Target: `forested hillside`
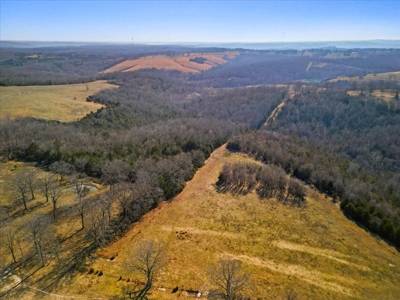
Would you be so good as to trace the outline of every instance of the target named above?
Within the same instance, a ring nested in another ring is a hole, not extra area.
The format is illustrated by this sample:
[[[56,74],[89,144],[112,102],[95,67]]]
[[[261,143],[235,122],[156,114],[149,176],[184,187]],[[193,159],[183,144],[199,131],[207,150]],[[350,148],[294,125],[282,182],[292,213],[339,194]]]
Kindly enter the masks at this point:
[[[313,184],[321,191],[333,197],[335,201],[341,201],[341,206],[344,212],[371,230],[390,240],[400,246],[400,191],[399,187],[400,153],[400,141],[397,133],[400,129],[399,100],[388,103],[366,96],[351,99],[344,91],[328,90],[314,90],[309,88],[286,103],[269,129],[274,131],[261,131],[238,136],[229,143],[229,149],[245,152],[264,162],[276,164],[284,168],[289,173],[306,182]]]
[[[125,47],[77,47],[76,48],[8,49],[1,54],[0,69],[0,85],[34,85],[65,84],[103,79],[118,86],[89,96],[86,101],[105,105],[101,109],[71,123],[25,117],[0,119],[0,155],[4,164],[14,161],[24,162],[57,176],[42,180],[30,171],[14,177],[10,187],[5,188],[7,201],[0,203],[0,225],[18,224],[18,229],[26,235],[21,240],[30,240],[29,226],[20,221],[34,211],[52,205],[52,222],[45,214],[47,224],[56,232],[57,216],[70,211],[79,212],[72,215],[82,222],[81,236],[90,246],[73,254],[81,258],[87,256],[95,249],[116,240],[133,224],[164,201],[173,201],[215,149],[226,143],[229,150],[242,152],[267,165],[249,164],[227,164],[223,169],[216,187],[219,192],[256,193],[262,199],[274,198],[284,203],[307,209],[304,184],[308,184],[333,199],[347,216],[379,237],[400,247],[400,103],[398,98],[399,84],[396,80],[373,82],[356,91],[358,96],[350,96],[348,91],[357,87],[350,82],[326,82],[336,76],[363,76],[370,73],[400,71],[400,51],[375,49],[287,51],[256,51],[236,49],[240,54],[223,65],[194,75],[152,69],[132,72],[100,73],[121,61],[150,54],[177,55],[185,52],[200,53],[225,51],[226,49],[192,49],[176,47],[139,47],[132,51]],[[26,262],[40,253],[42,266],[47,262],[36,241],[33,248],[20,256],[4,248],[11,261],[5,265],[30,273]],[[57,191],[71,186],[78,200],[67,205],[61,213],[57,210]],[[88,198],[89,191],[83,188],[84,180],[108,189]],[[384,101],[377,99],[372,92],[377,88],[398,95]],[[69,237],[52,233],[61,246]],[[41,194],[46,203],[34,198],[34,192]],[[89,219],[93,227],[85,228],[85,220]],[[45,251],[52,248],[53,242],[44,247]],[[50,185],[53,189],[53,199],[49,193]],[[8,240],[8,245],[14,245],[14,240]]]

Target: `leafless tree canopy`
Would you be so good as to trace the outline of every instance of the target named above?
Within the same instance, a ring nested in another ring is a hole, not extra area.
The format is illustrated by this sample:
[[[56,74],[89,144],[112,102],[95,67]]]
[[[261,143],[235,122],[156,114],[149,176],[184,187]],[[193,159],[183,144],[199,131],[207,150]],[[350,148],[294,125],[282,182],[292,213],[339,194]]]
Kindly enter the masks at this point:
[[[297,204],[300,208],[305,202],[305,190],[303,186],[298,180],[291,178],[288,180],[286,174],[282,168],[272,165],[264,165],[253,163],[247,163],[235,162],[237,163],[230,164],[226,163],[221,171],[217,185],[219,191],[224,192],[229,191],[233,193],[246,194],[255,189],[260,198],[270,198],[274,197],[280,201],[287,203]]]
[[[29,187],[25,180],[24,175],[25,174],[18,174],[12,179],[11,183],[8,188],[12,191],[13,195],[13,200],[16,205],[23,204],[25,210],[27,210],[27,204],[29,200],[28,197]]]
[[[137,290],[131,289],[130,292],[130,297],[133,299],[147,299],[147,295],[149,291],[152,287],[154,281],[165,266],[166,262],[166,246],[164,243],[152,240],[145,240],[140,242],[138,248],[132,257],[131,264],[132,270],[142,274],[145,280],[144,286],[136,289]]]
[[[27,231],[29,231],[37,254],[39,255],[42,264],[42,268],[45,264],[43,246],[44,239],[51,222],[50,221],[47,215],[37,214],[39,215],[34,215],[31,220],[27,223]]]
[[[219,299],[232,300],[239,299],[241,292],[248,287],[250,282],[250,278],[248,274],[243,271],[242,264],[239,260],[233,260],[230,259],[226,260],[222,260],[215,266],[210,269],[210,280],[215,288],[210,292],[210,299]]]
[[[49,186],[49,193],[51,200],[53,204],[53,218],[56,219],[56,209],[57,203],[63,192],[63,188],[61,187],[57,181],[52,181],[50,185]]]

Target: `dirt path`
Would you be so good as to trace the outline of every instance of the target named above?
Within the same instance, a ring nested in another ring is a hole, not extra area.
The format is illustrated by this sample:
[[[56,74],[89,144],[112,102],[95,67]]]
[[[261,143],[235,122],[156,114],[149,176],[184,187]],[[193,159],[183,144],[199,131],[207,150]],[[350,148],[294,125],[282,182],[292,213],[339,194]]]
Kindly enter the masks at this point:
[[[289,97],[285,99],[275,108],[267,119],[263,126],[263,127],[267,127],[276,121],[276,119],[279,113],[285,105],[287,101],[293,99],[295,96],[294,90],[294,86],[293,85],[289,85]]]
[[[15,287],[21,282],[21,278],[16,275],[12,275],[6,278],[7,279],[2,278],[1,281],[4,285],[0,287],[0,296],[2,293],[6,293],[11,290]]]
[[[189,234],[195,234],[213,236],[221,236],[229,238],[244,240],[246,238],[244,235],[237,233],[222,232],[218,231],[208,230],[203,230],[193,227],[170,227],[164,226],[160,229],[171,232],[172,231],[183,231],[188,233]]]
[[[308,246],[290,243],[286,241],[275,241],[271,243],[279,248],[284,249],[301,252],[324,257],[329,259],[334,260],[340,263],[352,266],[360,269],[364,271],[370,271],[370,268],[366,267],[367,266],[357,264],[353,262],[350,262],[342,258],[348,258],[346,259],[354,260],[353,256],[346,255],[332,250],[316,248]],[[341,257],[337,258],[336,256]]]
[[[279,264],[273,261],[257,258],[259,257],[252,257],[245,255],[234,255],[229,253],[225,253],[220,256],[222,256],[240,260],[248,264],[252,264],[260,267],[264,267],[276,272],[282,273],[291,276],[295,276],[304,281],[315,286],[322,288],[326,290],[343,294],[350,296],[354,296],[351,289],[343,286],[342,284],[354,285],[358,283],[354,280],[340,276],[336,276],[328,274],[313,270],[312,271],[298,265],[289,265]]]
[[[308,72],[312,65],[312,62],[310,62],[307,67],[306,70],[306,72]]]
[[[28,285],[24,285],[24,287],[31,289],[42,294],[44,294],[50,296],[54,298],[58,298],[75,299],[88,299],[101,300],[105,300],[109,298],[90,297],[86,296],[76,296],[64,295],[52,293],[50,293]]]

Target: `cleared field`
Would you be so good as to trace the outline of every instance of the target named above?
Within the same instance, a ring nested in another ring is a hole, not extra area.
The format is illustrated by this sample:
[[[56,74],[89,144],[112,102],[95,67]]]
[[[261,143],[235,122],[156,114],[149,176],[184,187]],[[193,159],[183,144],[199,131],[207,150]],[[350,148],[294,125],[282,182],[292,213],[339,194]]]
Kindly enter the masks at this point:
[[[0,118],[9,117],[13,119],[21,116],[25,117],[29,116],[42,119],[57,120],[65,122],[69,122],[74,121],[87,115],[88,113],[96,111],[104,105],[91,102],[86,102],[86,98],[104,89],[113,88],[117,88],[118,86],[110,84],[105,81],[94,81],[96,82],[78,84],[62,85],[32,86],[20,86],[0,87]]]
[[[96,260],[87,263],[85,270],[78,271],[68,280],[61,281],[58,286],[44,291],[63,296],[78,296],[84,298],[110,298],[117,295],[122,296],[122,288],[135,278],[129,267],[132,252],[136,249],[138,241],[145,239],[158,239],[168,243],[168,265],[153,290],[150,299],[177,299],[186,295],[185,290],[198,290],[204,294],[210,287],[207,271],[210,265],[221,257],[238,259],[242,261],[246,270],[252,277],[252,285],[248,292],[252,299],[282,299],[286,289],[293,288],[299,295],[297,299],[396,299],[400,293],[400,255],[396,249],[377,239],[344,216],[337,205],[315,191],[308,189],[307,206],[302,208],[286,206],[274,200],[260,200],[254,193],[244,196],[217,193],[214,186],[224,162],[252,160],[242,155],[229,153],[223,146],[217,149],[180,194],[170,203],[165,202],[148,214],[118,241],[95,253]],[[39,291],[30,292],[25,296],[39,299],[53,299],[54,297]],[[88,273],[89,268],[102,273],[101,277]],[[174,294],[170,292],[178,285],[179,291]],[[156,290],[162,287],[166,290]]]
[[[372,95],[379,99],[389,102],[395,99],[397,90],[393,90],[387,89],[389,90],[380,91],[382,90],[374,90],[372,93]],[[350,96],[355,96],[355,97],[360,95],[362,91],[358,90],[351,90],[353,91],[349,91],[346,93]]]
[[[233,59],[240,53],[234,52],[222,52],[224,53],[207,54],[197,53],[185,54],[181,56],[168,56],[164,55],[148,56],[137,59],[124,61],[104,71],[104,73],[117,72],[127,72],[152,68],[168,70],[175,70],[187,73],[196,73],[210,69],[218,65],[225,64],[229,59]],[[204,58],[204,63],[198,63],[190,60],[197,58]]]
[[[368,74],[364,76],[346,77],[338,77],[330,80],[327,82],[347,81],[370,81],[389,80],[400,81],[400,71],[396,71],[398,72],[391,72],[372,74]]]

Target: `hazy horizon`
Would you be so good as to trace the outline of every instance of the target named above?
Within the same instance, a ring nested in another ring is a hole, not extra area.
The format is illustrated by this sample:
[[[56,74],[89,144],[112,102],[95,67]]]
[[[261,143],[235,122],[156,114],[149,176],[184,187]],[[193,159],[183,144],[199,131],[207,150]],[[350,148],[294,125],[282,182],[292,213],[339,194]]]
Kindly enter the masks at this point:
[[[195,47],[206,48],[247,49],[252,50],[294,50],[317,49],[358,49],[368,48],[383,49],[400,49],[400,40],[380,40],[358,41],[320,41],[280,42],[246,43],[240,42],[225,43],[181,42],[161,43],[163,42],[143,43],[113,42],[90,42],[58,41],[4,41],[0,40],[0,48],[32,48],[55,47],[125,47],[130,48],[131,46],[138,47],[172,47],[171,50],[175,47],[188,48],[197,48]]]
[[[5,41],[81,42],[122,43],[166,44],[173,43],[207,43],[211,44],[240,43],[327,42],[387,40],[400,40],[400,30],[398,24],[400,1],[224,1],[139,1],[135,2],[119,1],[6,1],[1,2],[0,19],[0,40]]]

